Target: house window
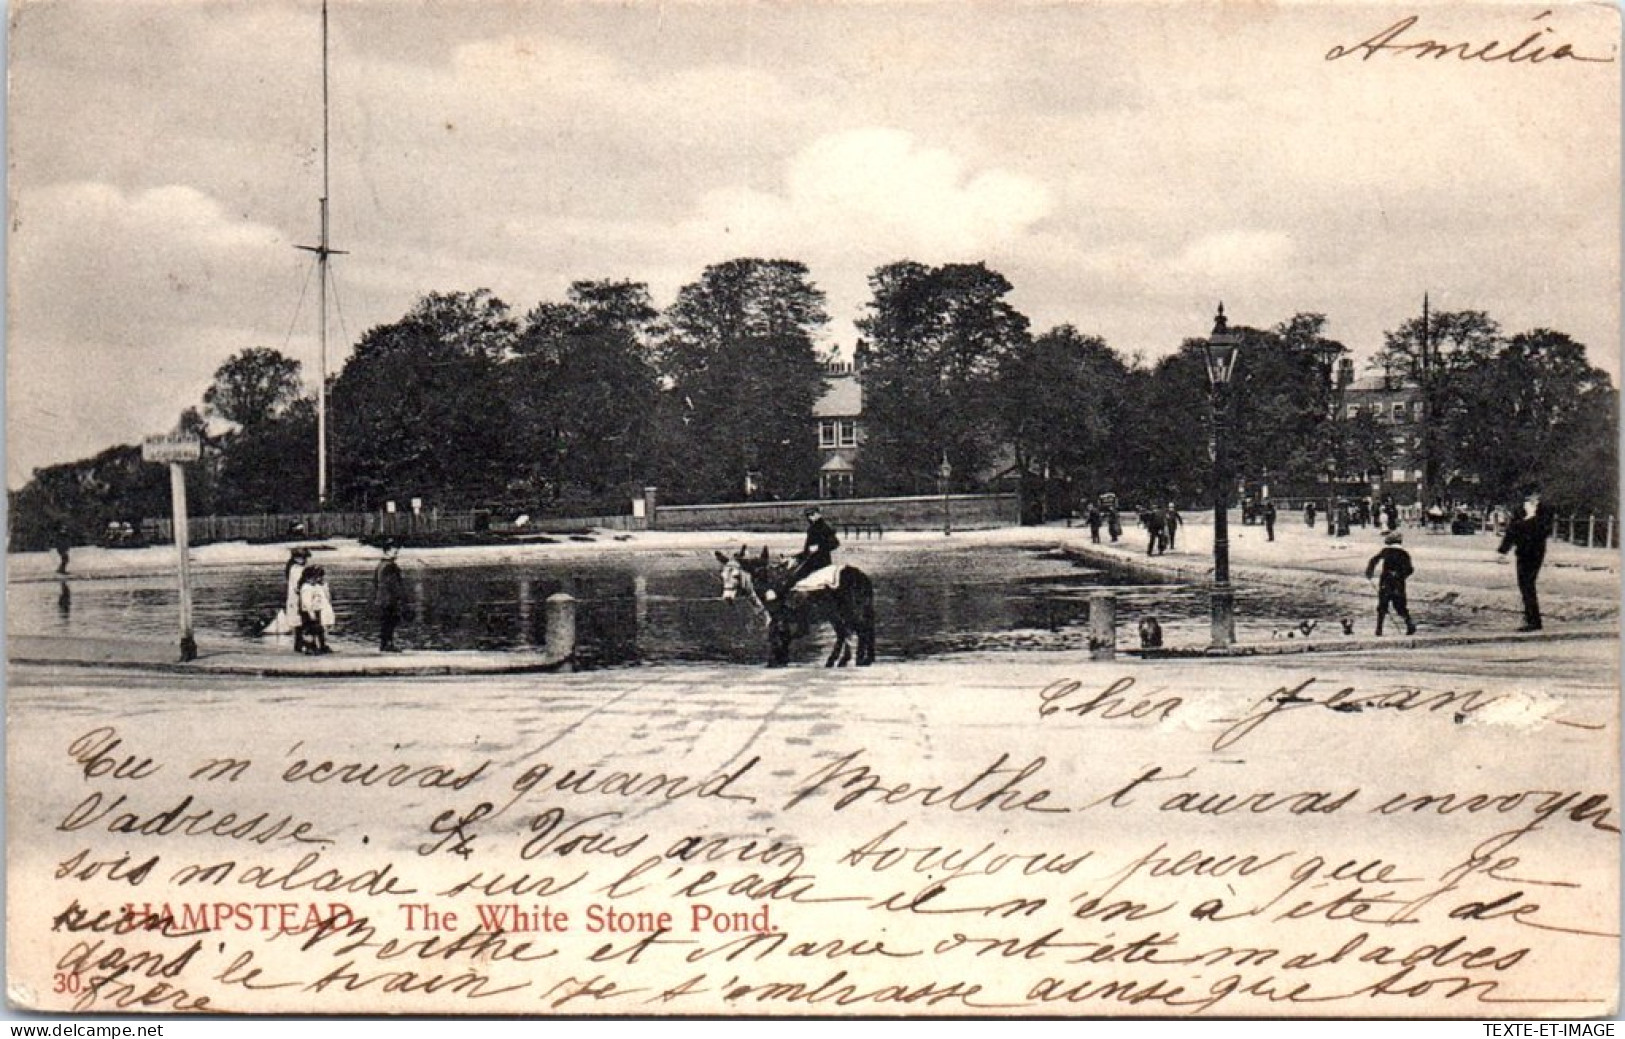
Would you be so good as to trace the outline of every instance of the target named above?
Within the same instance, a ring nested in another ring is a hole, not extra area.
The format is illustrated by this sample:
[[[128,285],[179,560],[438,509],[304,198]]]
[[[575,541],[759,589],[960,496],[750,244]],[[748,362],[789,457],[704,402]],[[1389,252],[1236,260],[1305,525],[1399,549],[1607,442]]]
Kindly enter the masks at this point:
[[[836,420],[830,419],[820,420],[819,437],[820,448],[835,448],[838,444],[838,424]]]
[[[853,420],[840,420],[838,425],[839,445],[843,447],[855,447],[857,443],[857,422]]]
[[[820,474],[820,497],[827,498],[850,498],[853,493],[853,477],[851,473],[839,472],[828,472]]]

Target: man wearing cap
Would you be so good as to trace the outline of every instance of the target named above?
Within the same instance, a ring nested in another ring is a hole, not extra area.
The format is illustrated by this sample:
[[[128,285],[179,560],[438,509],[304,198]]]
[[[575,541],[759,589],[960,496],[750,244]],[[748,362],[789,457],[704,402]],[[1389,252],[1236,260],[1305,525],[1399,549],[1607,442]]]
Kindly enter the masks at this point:
[[[1384,548],[1367,563],[1366,578],[1371,579],[1380,565],[1381,571],[1378,581],[1378,607],[1375,633],[1380,637],[1383,633],[1384,622],[1390,606],[1405,623],[1407,636],[1415,634],[1416,627],[1408,611],[1406,588],[1406,581],[1414,571],[1410,556],[1401,546],[1404,537],[1398,532],[1390,532],[1384,536]]]
[[[804,548],[796,557],[796,566],[791,576],[790,588],[795,589],[807,578],[821,570],[833,566],[832,553],[840,544],[832,526],[822,516],[821,511],[817,506],[805,509],[808,526]]]
[[[1525,499],[1521,507],[1517,509],[1508,524],[1497,553],[1503,556],[1514,550],[1516,561],[1517,581],[1523,603],[1524,623],[1517,631],[1526,632],[1542,630],[1542,619],[1536,586],[1539,572],[1543,564],[1546,546],[1554,525],[1554,513],[1550,504],[1542,501],[1540,485],[1532,483],[1523,487]]]
[[[380,624],[380,651],[388,653],[401,652],[394,642],[394,632],[401,619],[405,598],[403,576],[397,561],[399,546],[395,541],[388,541],[383,547],[384,555],[375,572],[375,602],[379,610]]]

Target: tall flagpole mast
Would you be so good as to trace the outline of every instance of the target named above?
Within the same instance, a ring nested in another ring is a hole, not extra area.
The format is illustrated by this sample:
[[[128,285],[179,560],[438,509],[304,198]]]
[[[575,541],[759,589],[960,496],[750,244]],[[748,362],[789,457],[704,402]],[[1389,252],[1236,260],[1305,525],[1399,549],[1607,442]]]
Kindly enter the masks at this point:
[[[328,338],[328,311],[327,300],[329,259],[333,255],[344,255],[343,251],[330,248],[329,233],[329,130],[328,11],[327,0],[323,0],[321,19],[322,57],[322,193],[319,201],[320,215],[319,245],[313,246],[297,246],[297,248],[315,253],[318,260],[319,298],[319,336],[320,342],[318,396],[318,500],[320,508],[325,509],[328,503],[327,419],[328,411],[326,397]]]
[[[1430,351],[1431,343],[1429,295],[1425,291],[1422,314],[1419,376],[1422,441],[1422,481],[1418,504],[1424,510],[1428,508],[1427,495],[1434,493],[1433,481],[1432,404],[1431,398],[1432,378]]]

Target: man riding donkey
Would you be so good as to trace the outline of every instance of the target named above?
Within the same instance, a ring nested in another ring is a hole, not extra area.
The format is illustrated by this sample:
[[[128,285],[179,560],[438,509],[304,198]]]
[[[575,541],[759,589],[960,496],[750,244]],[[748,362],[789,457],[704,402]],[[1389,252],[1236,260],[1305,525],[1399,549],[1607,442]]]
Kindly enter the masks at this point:
[[[791,573],[787,592],[802,595],[819,590],[834,590],[839,584],[840,568],[833,563],[832,552],[841,545],[832,525],[823,518],[821,511],[816,505],[805,510],[808,525],[804,547],[794,558],[796,563]]]
[[[873,584],[859,567],[832,563],[832,553],[841,543],[816,506],[806,509],[808,526],[805,544],[789,571],[772,562],[765,547],[758,558],[749,556],[743,548],[731,558],[717,551],[716,557],[722,565],[723,598],[730,600],[743,588],[768,621],[769,666],[784,666],[789,660],[791,641],[807,633],[812,623],[827,622],[835,629],[836,641],[825,661],[827,667],[843,666],[853,659],[852,637],[856,639],[856,664],[866,666],[875,660],[875,617]]]

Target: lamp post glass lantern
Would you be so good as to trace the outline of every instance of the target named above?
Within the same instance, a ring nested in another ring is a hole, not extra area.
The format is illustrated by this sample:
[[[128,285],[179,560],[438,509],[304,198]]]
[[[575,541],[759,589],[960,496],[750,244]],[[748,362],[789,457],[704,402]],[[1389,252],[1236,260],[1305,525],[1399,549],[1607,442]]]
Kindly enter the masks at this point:
[[[1209,379],[1214,448],[1213,493],[1214,519],[1214,576],[1211,594],[1212,646],[1213,650],[1225,650],[1234,644],[1234,598],[1229,581],[1228,506],[1230,483],[1227,430],[1231,380],[1242,341],[1241,335],[1229,330],[1222,303],[1220,302],[1212,333],[1203,345]]]

